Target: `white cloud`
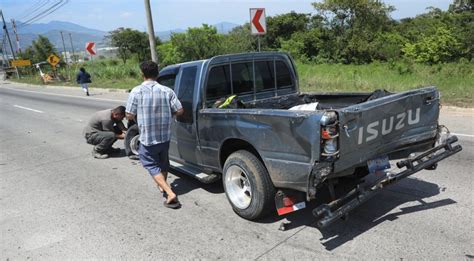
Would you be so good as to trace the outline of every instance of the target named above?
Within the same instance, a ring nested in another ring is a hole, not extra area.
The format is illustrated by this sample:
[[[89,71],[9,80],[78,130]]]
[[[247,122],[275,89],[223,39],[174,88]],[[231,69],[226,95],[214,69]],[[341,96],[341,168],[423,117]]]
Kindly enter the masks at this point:
[[[120,13],[120,17],[124,18],[128,18],[132,16],[133,14],[134,13],[130,12],[125,11]]]

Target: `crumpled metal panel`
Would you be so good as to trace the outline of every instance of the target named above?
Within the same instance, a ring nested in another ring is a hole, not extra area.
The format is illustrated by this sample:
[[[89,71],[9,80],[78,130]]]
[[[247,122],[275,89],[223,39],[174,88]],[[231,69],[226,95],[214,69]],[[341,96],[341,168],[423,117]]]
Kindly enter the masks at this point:
[[[392,152],[398,148],[435,138],[437,132],[439,112],[439,93],[435,87],[426,87],[428,88],[419,89],[396,94],[337,110],[340,122],[340,154],[338,159],[335,164],[335,172],[342,171],[358,164],[365,164],[367,160]]]
[[[323,112],[300,112],[281,110],[257,109],[205,109],[200,111],[199,130],[201,145],[206,148],[209,152],[216,151],[219,146],[229,139],[239,139],[248,142],[257,150],[263,161],[275,186],[285,188],[291,188],[306,192],[308,178],[315,160],[319,158],[320,127],[319,122]],[[218,157],[209,157],[205,165],[219,165]]]

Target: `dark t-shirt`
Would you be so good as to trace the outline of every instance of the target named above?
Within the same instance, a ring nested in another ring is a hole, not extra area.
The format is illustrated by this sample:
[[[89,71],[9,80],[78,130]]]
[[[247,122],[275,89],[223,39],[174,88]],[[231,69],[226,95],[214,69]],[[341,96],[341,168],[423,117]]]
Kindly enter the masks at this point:
[[[116,121],[112,120],[112,116],[111,118],[112,113],[110,109],[106,109],[106,110],[99,111],[94,114],[89,121],[83,132],[84,136],[88,134],[90,134],[101,131],[108,131],[115,132],[114,130],[114,126],[121,130],[125,130],[126,129],[122,121]]]
[[[82,71],[77,74],[76,80],[78,84],[90,83],[92,82],[91,79],[91,75],[89,73],[85,72],[82,72]]]

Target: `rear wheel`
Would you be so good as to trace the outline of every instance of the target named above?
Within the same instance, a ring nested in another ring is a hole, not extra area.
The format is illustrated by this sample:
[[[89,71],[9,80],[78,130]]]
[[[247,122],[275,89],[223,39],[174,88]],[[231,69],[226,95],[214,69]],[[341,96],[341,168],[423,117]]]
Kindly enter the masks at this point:
[[[240,216],[246,219],[253,220],[264,216],[275,209],[274,204],[275,189],[271,181],[267,171],[262,162],[253,154],[245,150],[241,150],[231,154],[227,159],[224,166],[223,177],[223,182],[226,195],[234,211]]]

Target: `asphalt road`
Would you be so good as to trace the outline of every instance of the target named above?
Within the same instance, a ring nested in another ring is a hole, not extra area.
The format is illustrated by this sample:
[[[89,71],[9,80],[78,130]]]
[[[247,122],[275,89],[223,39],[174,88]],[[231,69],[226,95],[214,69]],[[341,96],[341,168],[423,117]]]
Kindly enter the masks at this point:
[[[47,259],[159,259],[205,258],[210,259],[414,259],[470,259],[474,257],[473,200],[474,110],[443,109],[441,123],[447,124],[451,131],[460,134],[460,143],[464,148],[462,152],[440,163],[437,171],[423,171],[389,188],[353,212],[347,221],[340,221],[325,229],[316,229],[310,208],[290,214],[285,219],[275,216],[256,222],[247,221],[234,214],[225,197],[221,183],[204,185],[179,173],[172,175],[170,181],[179,196],[184,208],[173,211],[162,206],[163,200],[152,180],[138,162],[121,156],[99,161],[91,157],[91,145],[86,144],[82,135],[82,129],[93,112],[123,104],[127,97],[126,93],[91,90],[92,96],[87,97],[77,88],[29,87],[0,81],[0,260]],[[278,231],[280,223],[285,220],[293,222],[287,231]]]

